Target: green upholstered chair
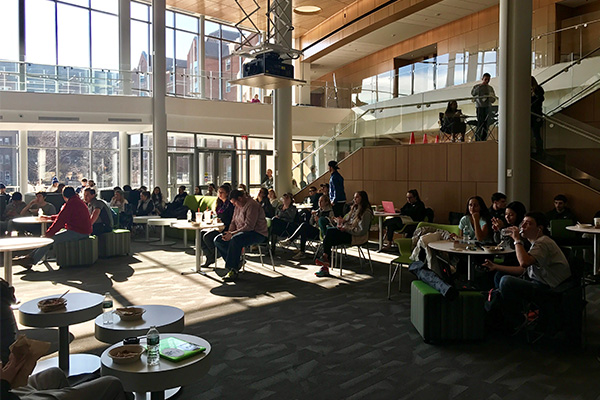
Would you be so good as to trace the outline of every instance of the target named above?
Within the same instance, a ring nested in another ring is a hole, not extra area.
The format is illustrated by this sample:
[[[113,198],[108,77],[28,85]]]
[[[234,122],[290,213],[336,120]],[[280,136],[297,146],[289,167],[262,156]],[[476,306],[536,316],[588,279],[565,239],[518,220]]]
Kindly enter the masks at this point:
[[[184,206],[186,206],[195,213],[199,208],[201,212],[208,210],[208,209],[215,210],[216,206],[217,196],[188,195],[184,200]],[[169,237],[183,239],[183,230],[169,227],[165,227],[165,234]],[[187,236],[188,240],[194,240],[195,238],[196,231],[191,230],[187,232]]]
[[[76,241],[72,241],[57,243],[54,244],[54,249],[56,256],[57,263],[60,267],[83,266],[94,264],[98,258],[98,240],[96,236],[88,236],[90,237]]]
[[[484,297],[480,292],[472,291],[461,291],[457,299],[450,301],[443,297],[441,293],[424,282],[416,280],[411,283],[411,321],[426,343],[461,340],[483,340],[485,323]]]
[[[389,269],[388,292],[388,299],[391,299],[391,286],[396,274],[398,274],[399,280],[399,291],[401,291],[402,271],[403,264],[407,266],[413,261],[409,258],[413,251],[412,242],[412,238],[402,238],[396,240],[400,253],[399,257],[391,261]],[[456,225],[449,225],[426,222],[419,222],[416,229],[428,226],[438,229],[442,229],[460,236],[460,228]]]
[[[131,234],[129,230],[123,229],[114,229],[113,231],[98,236],[98,249],[99,257],[104,258],[123,255],[128,255],[130,252]]]

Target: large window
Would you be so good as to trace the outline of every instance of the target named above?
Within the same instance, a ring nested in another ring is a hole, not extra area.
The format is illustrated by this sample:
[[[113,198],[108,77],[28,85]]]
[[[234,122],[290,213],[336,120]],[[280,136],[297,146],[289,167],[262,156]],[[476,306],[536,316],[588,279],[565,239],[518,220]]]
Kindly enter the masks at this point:
[[[28,154],[28,182],[34,189],[49,186],[54,176],[67,185],[77,185],[82,178],[93,179],[99,187],[104,188],[112,187],[118,184],[119,163],[118,132],[59,131],[30,131],[27,136]]]
[[[18,183],[18,131],[0,131],[0,182],[5,184],[10,192],[11,191],[15,190]]]

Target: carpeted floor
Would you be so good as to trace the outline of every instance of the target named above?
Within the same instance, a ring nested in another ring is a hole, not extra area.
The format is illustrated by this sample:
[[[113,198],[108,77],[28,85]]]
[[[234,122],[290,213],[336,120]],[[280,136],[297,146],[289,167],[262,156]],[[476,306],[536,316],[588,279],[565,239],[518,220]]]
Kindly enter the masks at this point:
[[[186,333],[198,335],[209,341],[213,347],[212,367],[207,375],[199,378],[197,383],[182,389],[177,399],[503,399],[600,399],[598,351],[600,346],[599,312],[600,291],[593,287],[588,288],[587,344],[584,350],[574,349],[559,341],[542,339],[535,344],[527,344],[523,336],[508,337],[498,332],[490,332],[483,342],[436,345],[425,344],[410,322],[410,275],[405,269],[402,293],[395,292],[391,301],[387,299],[388,264],[394,255],[373,253],[375,275],[360,267],[354,252],[349,250],[343,277],[315,278],[316,268],[309,259],[299,262],[289,260],[291,251],[278,248],[275,261],[277,266],[275,273],[269,264],[261,267],[258,257],[251,257],[246,270],[236,283],[222,283],[216,274],[183,276],[179,273],[194,266],[193,252],[133,243],[131,256],[100,260],[93,267],[49,270],[41,266],[23,275],[19,266],[15,268],[14,285],[20,300],[25,301],[45,295],[61,293],[67,289],[100,293],[111,291],[118,305],[165,304],[179,307],[186,312]],[[107,346],[94,338],[94,327],[91,321],[70,327],[74,338],[70,351],[100,354]],[[46,330],[37,335],[55,341],[54,332]]]

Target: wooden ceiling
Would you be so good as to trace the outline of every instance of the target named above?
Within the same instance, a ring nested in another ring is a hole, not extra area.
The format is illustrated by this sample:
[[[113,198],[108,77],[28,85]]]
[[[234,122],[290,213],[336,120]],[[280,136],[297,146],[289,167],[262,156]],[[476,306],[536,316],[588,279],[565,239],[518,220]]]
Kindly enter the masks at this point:
[[[245,17],[243,12],[234,0],[166,0],[167,5],[175,8],[193,13],[200,14],[226,21],[236,23],[240,21]],[[306,16],[293,13],[294,38],[300,37],[307,31],[311,29],[345,7],[353,3],[356,0],[293,0],[293,7],[308,5],[315,5],[321,7],[322,11],[316,15]],[[256,13],[252,17],[253,22],[258,26],[260,30],[266,30],[266,14],[267,0],[255,0],[262,8]],[[247,13],[249,13],[256,8],[253,0],[239,0],[239,2]],[[245,21],[244,26],[252,26]]]

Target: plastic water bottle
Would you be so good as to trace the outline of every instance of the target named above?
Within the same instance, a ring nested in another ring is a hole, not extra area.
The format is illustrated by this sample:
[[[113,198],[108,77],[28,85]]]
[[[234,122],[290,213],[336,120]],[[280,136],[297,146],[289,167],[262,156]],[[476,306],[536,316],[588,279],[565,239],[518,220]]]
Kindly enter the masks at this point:
[[[112,315],[113,307],[113,300],[109,292],[106,292],[104,296],[103,305],[102,303],[103,311],[103,324],[112,324],[113,322],[113,313]]]
[[[148,332],[146,337],[147,341],[147,365],[151,366],[159,364],[159,350],[160,338],[159,333],[155,326],[152,326]]]
[[[40,217],[44,215],[43,213],[43,209],[40,207],[38,210],[37,215],[38,213],[38,217]]]
[[[192,214],[191,210],[188,210],[187,213],[187,221],[190,222],[192,221]]]

